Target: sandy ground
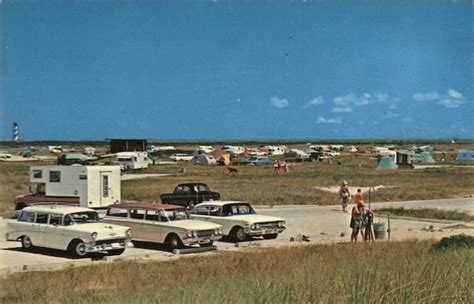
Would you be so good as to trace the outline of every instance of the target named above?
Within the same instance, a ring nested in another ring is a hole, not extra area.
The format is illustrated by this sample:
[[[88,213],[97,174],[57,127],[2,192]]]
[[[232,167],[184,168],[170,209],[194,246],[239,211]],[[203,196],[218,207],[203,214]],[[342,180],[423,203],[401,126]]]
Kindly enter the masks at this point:
[[[364,187],[350,186],[348,187],[351,194],[352,195],[356,194],[358,189],[361,189],[362,193],[368,193],[370,188],[373,190],[371,191],[376,191],[382,188],[388,188],[391,186],[377,185],[379,186],[371,187]],[[330,187],[315,187],[318,189],[336,194],[339,193],[340,187],[341,186],[332,186]]]
[[[153,177],[163,177],[172,175],[170,174],[122,174],[121,176],[121,180],[124,181],[130,180],[143,179]]]
[[[331,244],[350,241],[349,215],[341,212],[340,206],[280,206],[271,208],[256,208],[258,213],[286,218],[287,228],[276,240],[267,240],[255,239],[237,245],[231,242],[216,242],[217,251],[182,255],[175,254],[165,251],[162,247],[147,243],[135,243],[136,248],[130,248],[122,255],[98,260],[89,258],[74,260],[68,257],[64,252],[46,249],[36,249],[32,252],[23,252],[19,242],[0,241],[0,276],[15,272],[28,271],[56,270],[63,268],[114,262],[124,260],[135,260],[146,261],[150,260],[167,261],[186,256],[203,256],[212,255],[219,251],[240,251],[250,247],[269,247],[296,246],[312,244]],[[462,222],[451,221],[421,220],[410,218],[391,218],[390,223],[391,229],[390,240],[419,239],[437,239],[448,236],[463,233],[474,236],[474,225],[467,226]],[[455,199],[372,204],[372,208],[391,205],[395,204],[407,208],[425,207],[467,211],[473,214],[474,206],[472,198]],[[311,242],[290,242],[290,238],[295,237],[300,233],[309,235]],[[5,235],[8,220],[0,219],[0,235]],[[375,223],[384,223],[386,231],[388,227],[388,218],[376,217]],[[389,241],[387,232],[386,239],[377,241]]]

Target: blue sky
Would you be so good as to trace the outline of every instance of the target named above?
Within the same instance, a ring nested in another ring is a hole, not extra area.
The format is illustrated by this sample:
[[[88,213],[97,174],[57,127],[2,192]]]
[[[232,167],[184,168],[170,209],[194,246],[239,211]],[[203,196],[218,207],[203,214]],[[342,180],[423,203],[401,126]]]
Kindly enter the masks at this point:
[[[18,1],[4,0],[2,4],[2,67],[1,140],[11,140],[11,122],[19,121],[22,140],[101,139],[112,137],[142,137],[154,139],[329,139],[400,138],[471,138],[474,133],[472,4],[468,2],[454,3],[300,2],[275,3],[259,2],[97,1]]]

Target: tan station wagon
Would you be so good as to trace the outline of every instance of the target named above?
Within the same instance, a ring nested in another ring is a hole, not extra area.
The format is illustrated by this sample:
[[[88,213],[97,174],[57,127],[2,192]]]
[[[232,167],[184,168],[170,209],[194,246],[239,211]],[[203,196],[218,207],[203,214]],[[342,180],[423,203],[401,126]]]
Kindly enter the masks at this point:
[[[222,238],[222,232],[221,225],[217,224],[190,218],[188,212],[185,207],[176,205],[144,203],[115,204],[109,207],[104,221],[110,223],[124,225],[131,227],[133,231],[133,240],[163,243],[172,249],[193,245],[210,246],[213,242]]]

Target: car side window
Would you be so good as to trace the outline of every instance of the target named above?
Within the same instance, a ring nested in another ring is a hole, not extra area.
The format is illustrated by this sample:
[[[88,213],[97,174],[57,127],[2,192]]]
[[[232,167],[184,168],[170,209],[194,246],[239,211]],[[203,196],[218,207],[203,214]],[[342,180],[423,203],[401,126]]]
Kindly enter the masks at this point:
[[[139,209],[131,209],[129,210],[130,214],[130,218],[134,219],[143,220],[145,215],[145,210]]]
[[[160,220],[158,212],[155,210],[147,210],[146,212],[145,219],[149,221],[158,221]]]
[[[64,218],[64,226],[74,225],[72,224],[74,224],[74,221],[72,217],[70,216],[72,215],[67,214]]]
[[[191,188],[188,186],[183,186],[183,188],[182,192],[189,193],[191,192]]]
[[[18,221],[22,222],[26,222],[33,223],[35,219],[35,213],[31,212],[29,212],[23,211],[20,215],[18,219]]]
[[[36,219],[36,223],[47,224],[48,222],[48,214],[46,213],[38,213]]]
[[[181,186],[177,186],[175,190],[175,192],[183,192],[183,187]]]
[[[195,208],[192,212],[198,215],[207,215],[209,214],[209,210],[208,206],[197,206],[199,207],[195,207]]]
[[[159,221],[164,222],[168,222],[168,217],[166,216],[164,211],[163,210],[159,210],[159,214],[158,212],[159,217]]]
[[[52,225],[61,226],[62,224],[62,215],[58,214],[52,214],[50,215],[49,224]]]
[[[121,208],[109,208],[107,211],[107,216],[116,217],[128,217],[127,213],[128,215],[127,209]]]
[[[209,211],[209,215],[214,216],[220,216],[220,212],[221,208],[218,206],[211,206]]]

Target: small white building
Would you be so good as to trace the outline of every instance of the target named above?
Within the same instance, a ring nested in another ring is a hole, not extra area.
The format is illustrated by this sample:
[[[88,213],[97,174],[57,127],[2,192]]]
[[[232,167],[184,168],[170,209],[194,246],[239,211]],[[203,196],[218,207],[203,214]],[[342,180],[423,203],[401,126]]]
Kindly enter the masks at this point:
[[[125,170],[131,170],[148,168],[149,162],[148,157],[148,153],[146,152],[119,152],[116,154],[117,160],[120,164],[120,167],[124,169]]]
[[[120,202],[121,198],[121,191],[120,170],[119,166],[90,166],[74,165],[70,166],[52,165],[45,165],[43,166],[31,166],[29,172],[29,178],[31,183],[37,183],[39,187],[46,196],[57,197],[79,197],[80,207],[95,208],[107,207],[112,204]]]

